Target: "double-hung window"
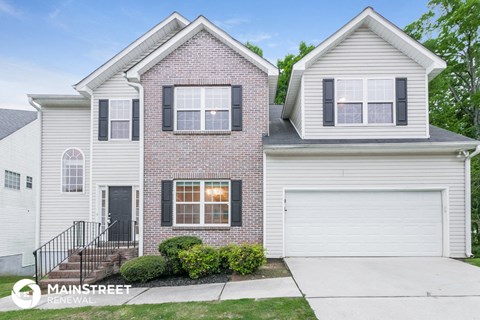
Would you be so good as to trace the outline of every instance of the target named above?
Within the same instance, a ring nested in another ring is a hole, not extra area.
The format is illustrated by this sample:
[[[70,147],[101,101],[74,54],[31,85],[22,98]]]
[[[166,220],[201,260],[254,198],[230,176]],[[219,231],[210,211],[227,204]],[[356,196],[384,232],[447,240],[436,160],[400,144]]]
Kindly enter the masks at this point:
[[[177,131],[226,131],[230,130],[231,94],[231,87],[175,87],[175,127]]]
[[[229,225],[230,207],[230,185],[229,181],[175,181],[175,225]]]
[[[380,125],[394,124],[394,80],[390,78],[383,79],[336,79],[336,118],[337,124],[344,125],[361,125],[365,124]]]
[[[110,113],[109,111],[110,119],[110,138],[113,140],[126,140],[130,139],[131,127],[131,100],[110,100]]]

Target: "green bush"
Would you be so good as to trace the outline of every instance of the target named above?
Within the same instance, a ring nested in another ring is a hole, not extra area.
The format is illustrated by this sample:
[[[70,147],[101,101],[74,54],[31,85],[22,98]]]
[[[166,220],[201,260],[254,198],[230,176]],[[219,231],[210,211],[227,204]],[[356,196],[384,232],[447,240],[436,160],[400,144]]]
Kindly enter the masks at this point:
[[[218,249],[219,253],[220,261],[220,267],[222,270],[226,270],[230,269],[229,257],[231,252],[236,246],[235,244],[231,244],[229,245],[223,246]]]
[[[181,262],[178,255],[181,251],[186,250],[196,245],[202,244],[202,240],[195,236],[178,236],[166,240],[159,244],[158,249],[161,254],[168,258],[170,272],[173,274],[180,274],[184,272]]]
[[[146,255],[128,261],[123,264],[120,269],[120,273],[125,280],[129,282],[140,282],[144,283],[146,282],[162,276],[166,274],[167,268],[167,262],[164,256],[150,256]]]
[[[209,246],[203,245],[196,245],[191,248],[180,252],[179,257],[182,264],[183,269],[188,272],[189,278],[196,279],[207,276],[220,271],[220,258],[219,251],[215,248]]]
[[[239,246],[231,246],[228,256],[229,268],[243,275],[252,273],[256,271],[260,267],[266,263],[266,259],[263,247],[262,245],[254,244],[244,244]]]

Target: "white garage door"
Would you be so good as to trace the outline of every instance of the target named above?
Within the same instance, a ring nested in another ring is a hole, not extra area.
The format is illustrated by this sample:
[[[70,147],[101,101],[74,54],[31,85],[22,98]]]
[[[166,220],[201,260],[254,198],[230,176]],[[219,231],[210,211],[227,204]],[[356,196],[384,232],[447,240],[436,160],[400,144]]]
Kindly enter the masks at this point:
[[[442,256],[442,200],[440,191],[287,191],[286,196],[285,229],[285,256]]]

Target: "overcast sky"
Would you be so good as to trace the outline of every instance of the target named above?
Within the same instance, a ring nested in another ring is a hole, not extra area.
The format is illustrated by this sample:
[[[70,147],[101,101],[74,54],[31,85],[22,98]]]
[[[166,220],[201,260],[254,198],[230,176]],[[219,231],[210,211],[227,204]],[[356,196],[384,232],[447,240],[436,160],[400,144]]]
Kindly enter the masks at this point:
[[[79,0],[0,0],[0,108],[29,109],[26,93],[74,94],[73,85],[98,67],[174,11],[178,11],[191,21],[202,14],[241,42],[250,41],[263,49],[265,57],[273,63],[288,53],[296,53],[301,40],[317,45],[369,5],[401,28],[420,17],[427,9],[427,0],[395,0],[279,1],[254,0],[230,1],[219,1],[195,0],[183,1]]]

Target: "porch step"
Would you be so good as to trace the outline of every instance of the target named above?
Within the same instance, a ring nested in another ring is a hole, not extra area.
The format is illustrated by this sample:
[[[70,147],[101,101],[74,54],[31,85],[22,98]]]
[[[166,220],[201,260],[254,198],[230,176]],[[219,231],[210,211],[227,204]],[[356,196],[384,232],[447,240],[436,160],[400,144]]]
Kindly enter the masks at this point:
[[[59,270],[80,270],[80,262],[66,262],[59,265]],[[100,267],[108,267],[113,265],[115,263],[111,261],[105,261],[100,263]]]
[[[91,254],[83,255],[83,261],[89,261],[87,262],[94,261],[110,261],[114,260],[118,258],[118,253],[114,253],[105,257],[102,255],[95,255]],[[80,256],[77,254],[73,254],[75,255],[71,255],[68,259],[68,262],[80,262]]]
[[[77,279],[71,278],[65,278],[61,279],[43,279],[39,281],[39,285],[42,290],[47,289],[49,284],[53,286],[56,285],[63,286],[76,285],[80,285],[80,282],[78,278]],[[84,284],[92,284],[99,280],[98,279],[89,277],[89,278],[84,279]]]
[[[57,271],[52,271],[48,274],[49,279],[65,279],[74,278],[78,280],[80,277],[80,270],[55,270]],[[89,274],[89,277],[96,278],[100,278],[105,276],[107,272],[107,269],[103,268],[95,270]]]

